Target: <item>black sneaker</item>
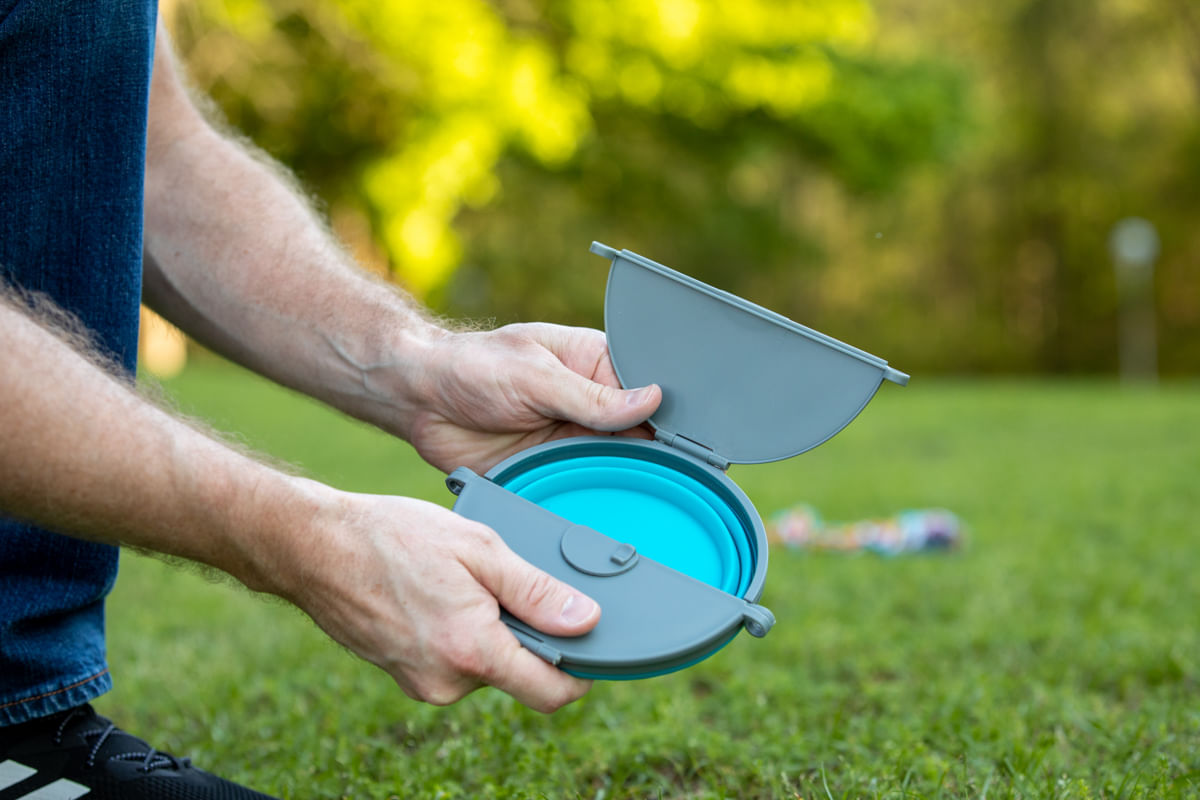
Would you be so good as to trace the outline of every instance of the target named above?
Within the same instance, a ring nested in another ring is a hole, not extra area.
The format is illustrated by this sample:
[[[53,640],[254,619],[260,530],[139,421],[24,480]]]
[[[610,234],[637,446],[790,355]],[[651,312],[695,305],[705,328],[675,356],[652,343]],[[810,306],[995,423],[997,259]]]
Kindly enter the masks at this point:
[[[275,800],[268,796],[237,785],[192,766],[188,758],[178,758],[154,749],[143,741],[121,730],[86,704],[68,711],[0,730],[0,800],[212,800]]]

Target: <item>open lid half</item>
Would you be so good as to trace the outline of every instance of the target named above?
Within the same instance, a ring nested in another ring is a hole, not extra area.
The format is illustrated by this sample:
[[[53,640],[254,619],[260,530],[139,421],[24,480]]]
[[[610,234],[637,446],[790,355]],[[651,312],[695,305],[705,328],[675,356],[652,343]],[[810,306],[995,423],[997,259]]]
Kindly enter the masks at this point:
[[[731,463],[751,464],[782,460],[814,448],[841,430],[866,406],[884,379],[904,386],[910,376],[889,367],[886,361],[629,251],[593,242],[591,252],[612,260],[605,302],[605,325],[611,357],[620,383],[626,388],[658,383],[663,391],[663,403],[650,420],[659,440],[690,452],[723,469]]]

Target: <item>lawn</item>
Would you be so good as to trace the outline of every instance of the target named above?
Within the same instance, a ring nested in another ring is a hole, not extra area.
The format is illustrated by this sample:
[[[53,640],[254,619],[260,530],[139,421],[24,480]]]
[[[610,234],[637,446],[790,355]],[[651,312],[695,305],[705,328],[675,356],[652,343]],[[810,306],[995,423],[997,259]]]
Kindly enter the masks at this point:
[[[960,553],[890,558],[773,549],[764,598],[779,622],[764,640],[741,635],[714,657],[686,671],[642,682],[598,683],[586,698],[549,717],[530,712],[496,691],[483,690],[447,709],[410,702],[385,675],[328,642],[300,613],[194,571],[127,554],[110,607],[110,649],[116,689],[97,706],[134,731],[211,769],[286,798],[496,797],[605,798],[1197,797],[1200,790],[1200,386],[1193,382],[1137,391],[1105,382],[937,381],[916,377],[907,389],[887,385],[858,420],[826,445],[783,464],[735,468],[731,473],[765,515],[803,501],[835,521],[882,515],[907,508],[948,507],[969,523],[969,543]],[[202,360],[166,386],[182,408],[315,476],[347,489],[410,494],[451,504],[440,477],[403,444],[218,362]]]

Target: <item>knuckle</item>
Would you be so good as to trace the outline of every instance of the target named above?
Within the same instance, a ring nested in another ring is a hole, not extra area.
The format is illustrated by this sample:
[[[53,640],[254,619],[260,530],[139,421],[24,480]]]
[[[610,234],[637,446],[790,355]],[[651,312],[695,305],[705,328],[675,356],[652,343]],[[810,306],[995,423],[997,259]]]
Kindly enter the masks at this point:
[[[567,685],[553,691],[543,698],[534,706],[534,710],[547,714],[552,713],[582,697],[587,690],[586,686],[581,688],[573,685]]]
[[[589,404],[595,411],[602,411],[606,409],[610,403],[612,398],[613,389],[609,386],[596,382],[592,382],[588,390],[588,398]]]
[[[507,670],[496,658],[482,660],[477,664],[478,669],[476,675],[479,682],[485,685],[494,686],[503,681]]]
[[[480,523],[472,522],[462,528],[462,534],[463,542],[470,551],[478,553],[491,554],[502,544],[502,540],[492,528]]]
[[[533,569],[525,584],[522,596],[528,607],[539,608],[548,604],[552,604],[559,594],[559,586],[556,580],[547,574],[539,570]]]
[[[424,694],[423,701],[431,705],[438,706],[449,706],[461,699],[467,693],[458,687],[447,685],[441,685],[429,688]]]
[[[549,714],[553,713],[566,704],[566,700],[559,700],[557,697],[553,698],[541,698],[532,705],[533,710],[543,714]]]
[[[442,646],[442,660],[449,672],[475,679],[481,677],[486,670],[486,661],[482,656],[474,639],[463,632],[453,631],[447,634]]]
[[[397,681],[404,693],[410,698],[417,701],[439,706],[449,705],[462,697],[464,692],[447,682],[431,676],[425,676],[406,681],[398,680]]]

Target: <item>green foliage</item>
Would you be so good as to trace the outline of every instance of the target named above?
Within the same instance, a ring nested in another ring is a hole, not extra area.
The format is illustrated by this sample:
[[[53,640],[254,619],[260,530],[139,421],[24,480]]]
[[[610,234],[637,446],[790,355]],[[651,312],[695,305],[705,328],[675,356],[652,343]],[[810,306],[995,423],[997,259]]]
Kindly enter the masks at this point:
[[[1100,383],[915,383],[886,390],[856,422],[823,447],[785,463],[738,468],[733,475],[764,514],[807,501],[832,520],[879,516],[907,507],[949,506],[970,524],[968,548],[954,555],[887,559],[773,551],[764,600],[780,620],[766,639],[739,637],[711,659],[675,675],[634,683],[597,683],[585,699],[549,717],[526,711],[498,692],[482,691],[447,709],[407,701],[386,676],[347,655],[293,611],[155,562],[127,556],[110,607],[110,651],[117,688],[100,708],[160,745],[194,756],[200,764],[290,798],[892,798],[1188,798],[1200,792],[1200,718],[1195,701],[1200,672],[1194,527],[1200,508],[1194,487],[1200,456],[1190,437],[1200,385],[1170,385],[1157,392],[1135,392]],[[200,362],[169,386],[185,407],[347,489],[408,492],[448,504],[441,477],[401,443],[227,367]]]
[[[197,0],[164,6],[193,76],[238,127],[289,165],[326,201],[335,227],[366,262],[392,273],[441,312],[506,321],[538,318],[599,325],[604,268],[585,252],[593,238],[638,251],[887,357],[912,371],[1107,371],[1116,365],[1118,296],[1105,239],[1120,217],[1142,215],[1157,224],[1164,243],[1156,279],[1162,364],[1168,372],[1193,372],[1200,361],[1200,119],[1199,12],[1184,0],[1005,0],[969,4],[951,0],[440,0],[436,3],[296,0]]]
[[[173,26],[196,80],[218,98],[233,123],[297,169],[334,203],[362,213],[401,279],[415,291],[454,304],[459,289],[439,293],[460,262],[493,264],[550,263],[537,253],[541,241],[564,242],[559,226],[579,222],[560,218],[547,204],[527,217],[510,213],[504,195],[538,190],[545,181],[571,181],[583,213],[602,211],[633,226],[638,204],[654,205],[658,240],[668,231],[697,231],[696,215],[715,221],[727,211],[764,233],[781,224],[759,176],[809,162],[860,187],[887,188],[912,165],[943,155],[954,138],[960,87],[953,75],[926,62],[882,60],[871,52],[876,18],[864,0],[757,0],[711,4],[687,0],[561,0],[535,5],[459,0],[425,3],[344,2],[334,6],[301,0],[209,0],[180,8]],[[468,208],[523,229],[540,228],[513,253],[461,245],[455,225]],[[803,232],[788,224],[759,247],[740,225],[724,238],[745,250],[746,263],[780,262],[769,250],[782,251]],[[725,184],[741,180],[741,198],[725,198]],[[740,267],[723,270],[736,282]]]
[[[984,4],[890,1],[896,41],[916,41],[969,70],[973,78],[977,128],[954,168],[935,177],[929,202],[916,202],[900,219],[922,231],[897,240],[894,252],[923,283],[927,325],[967,334],[959,348],[941,348],[954,367],[984,370],[1018,367],[1051,371],[1101,371],[1115,363],[1118,298],[1107,238],[1116,221],[1131,214],[1148,218],[1157,226],[1164,242],[1155,280],[1162,362],[1169,371],[1194,373],[1200,354],[1200,275],[1194,267],[1200,254],[1200,205],[1193,189],[1181,191],[1181,181],[1193,185],[1200,163],[1190,145],[1200,134],[1200,77],[1194,57],[1200,50],[1200,19],[1194,4],[1164,0],[1139,4],[1115,0],[1006,0]]]

